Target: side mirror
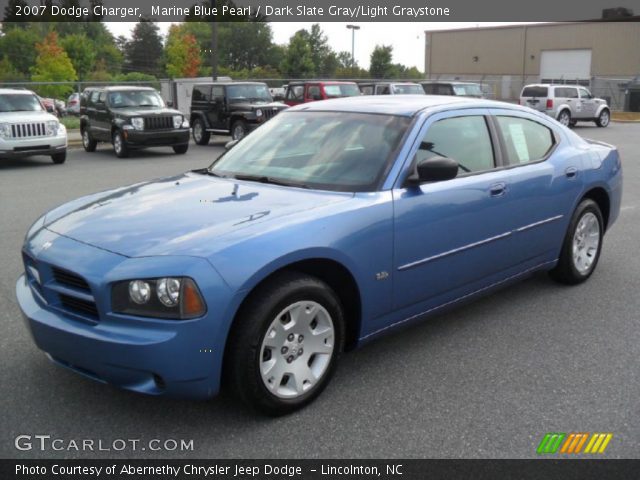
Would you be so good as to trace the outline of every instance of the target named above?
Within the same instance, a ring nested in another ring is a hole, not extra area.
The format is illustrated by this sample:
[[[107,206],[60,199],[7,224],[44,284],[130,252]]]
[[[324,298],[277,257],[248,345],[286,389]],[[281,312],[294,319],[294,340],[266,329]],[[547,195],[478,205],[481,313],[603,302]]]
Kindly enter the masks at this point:
[[[226,151],[228,151],[234,147],[240,140],[233,140],[228,142],[227,142],[224,147]]]
[[[434,182],[448,180],[452,179],[456,177],[459,169],[457,161],[447,157],[435,156],[430,158],[424,159],[419,162],[416,167],[416,173],[412,174],[408,179],[410,184],[418,184],[428,182]]]
[[[173,101],[167,101],[166,103],[167,107],[172,108],[173,108],[174,104]]]

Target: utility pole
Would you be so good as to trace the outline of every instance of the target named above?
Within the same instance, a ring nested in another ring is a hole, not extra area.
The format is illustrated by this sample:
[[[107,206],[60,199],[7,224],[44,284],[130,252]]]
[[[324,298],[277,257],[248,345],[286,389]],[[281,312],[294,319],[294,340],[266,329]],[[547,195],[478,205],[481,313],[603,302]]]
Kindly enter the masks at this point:
[[[210,16],[211,20],[211,56],[212,76],[213,82],[217,81],[218,73],[218,30],[217,15],[213,15],[214,10],[216,7],[216,0],[210,0],[211,6],[212,11]]]
[[[360,26],[358,26],[349,24],[345,26],[352,31],[352,68],[354,75],[355,73],[355,64],[356,66],[354,53],[355,51],[355,31],[360,29]]]

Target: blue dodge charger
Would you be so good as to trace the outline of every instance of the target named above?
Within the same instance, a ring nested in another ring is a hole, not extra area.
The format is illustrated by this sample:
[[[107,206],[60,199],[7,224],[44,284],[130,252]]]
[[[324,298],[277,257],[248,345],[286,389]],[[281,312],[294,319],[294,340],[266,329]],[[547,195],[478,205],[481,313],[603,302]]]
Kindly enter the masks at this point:
[[[93,379],[148,394],[204,398],[215,395],[223,382],[257,410],[274,415],[288,413],[314,400],[327,385],[342,351],[540,270],[548,270],[557,281],[577,285],[595,271],[605,234],[619,215],[622,191],[621,161],[614,146],[583,139],[549,117],[523,107],[496,102],[435,96],[352,97],[308,104],[286,110],[228,150],[208,168],[90,195],[60,206],[37,220],[27,233],[22,251],[25,271],[16,284],[17,297],[35,342],[54,362]]]

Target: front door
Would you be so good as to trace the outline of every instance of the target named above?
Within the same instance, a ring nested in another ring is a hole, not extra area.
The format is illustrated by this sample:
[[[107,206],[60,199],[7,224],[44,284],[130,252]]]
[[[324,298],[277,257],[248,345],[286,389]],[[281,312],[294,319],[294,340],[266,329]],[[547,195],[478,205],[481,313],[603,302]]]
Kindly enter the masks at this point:
[[[510,217],[513,209],[507,170],[498,169],[502,162],[494,127],[489,121],[487,110],[470,110],[463,112],[445,112],[428,118],[420,133],[421,140],[414,148],[413,164],[422,159],[437,155],[449,157],[458,161],[460,167],[458,176],[451,180],[412,186],[399,185],[393,190],[395,218],[394,243],[394,308],[403,308],[425,301],[449,291],[460,289],[512,267],[519,262],[510,240],[514,224]]]
[[[596,110],[597,105],[595,100],[589,91],[585,88],[579,88],[580,100],[582,107],[583,112],[582,117],[588,119],[595,118]]]

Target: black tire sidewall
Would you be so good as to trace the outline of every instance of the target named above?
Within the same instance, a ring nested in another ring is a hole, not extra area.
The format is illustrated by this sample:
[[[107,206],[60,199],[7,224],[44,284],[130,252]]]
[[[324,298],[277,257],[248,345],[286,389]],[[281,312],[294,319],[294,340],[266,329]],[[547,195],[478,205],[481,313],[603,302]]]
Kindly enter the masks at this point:
[[[299,274],[293,274],[279,278],[280,284],[259,292],[240,313],[243,317],[233,326],[244,331],[238,332],[234,343],[232,380],[236,389],[245,402],[262,412],[272,415],[282,415],[301,408],[316,398],[328,384],[334,372],[344,344],[344,311],[337,296],[329,286],[315,277]],[[325,308],[331,317],[334,328],[334,350],[330,363],[322,377],[311,390],[294,399],[283,399],[272,394],[265,385],[260,372],[261,346],[269,327],[278,314],[294,303],[305,300],[317,302]]]
[[[578,206],[574,212],[565,237],[558,265],[555,270],[556,278],[564,283],[575,284],[584,282],[592,275],[596,268],[602,251],[604,232],[604,223],[602,214],[596,202],[590,199],[584,199]],[[597,218],[599,225],[599,244],[595,259],[588,271],[584,273],[579,272],[575,266],[572,253],[573,240],[577,226],[581,218],[588,212],[593,213]]]
[[[210,133],[206,131],[206,129],[203,121],[199,118],[194,120],[193,128],[192,130],[192,134],[194,141],[197,145],[205,145],[209,143],[210,137]],[[198,123],[201,127],[201,132],[202,132],[200,140],[196,139],[195,128]]]

